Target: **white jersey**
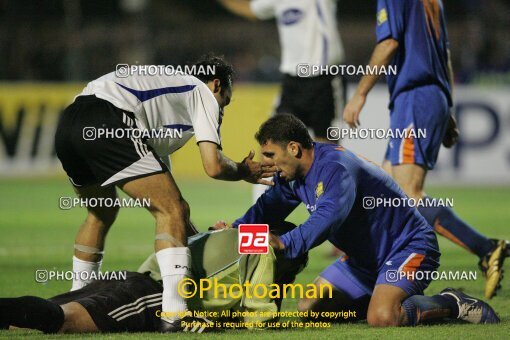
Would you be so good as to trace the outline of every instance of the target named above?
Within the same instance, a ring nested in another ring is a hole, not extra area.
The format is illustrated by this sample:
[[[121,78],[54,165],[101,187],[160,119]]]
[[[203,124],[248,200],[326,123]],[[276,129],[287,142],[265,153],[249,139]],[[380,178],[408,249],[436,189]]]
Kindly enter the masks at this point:
[[[180,148],[194,135],[197,143],[203,141],[209,141],[221,145],[219,130],[220,124],[220,108],[210,89],[204,83],[194,76],[182,75],[133,75],[123,78],[118,77],[112,72],[89,83],[80,95],[94,95],[111,103],[118,108],[131,112],[135,115],[137,125],[139,129],[162,132],[166,129],[172,129],[176,131],[172,138],[168,138],[169,133],[160,138],[148,138],[148,143],[166,164],[169,155]]]
[[[322,65],[328,65],[337,64],[343,61],[344,55],[343,48],[338,31],[336,18],[337,0],[252,0],[250,4],[252,12],[261,20],[276,18],[278,27],[281,49],[281,59],[280,72],[295,76],[297,64]]]

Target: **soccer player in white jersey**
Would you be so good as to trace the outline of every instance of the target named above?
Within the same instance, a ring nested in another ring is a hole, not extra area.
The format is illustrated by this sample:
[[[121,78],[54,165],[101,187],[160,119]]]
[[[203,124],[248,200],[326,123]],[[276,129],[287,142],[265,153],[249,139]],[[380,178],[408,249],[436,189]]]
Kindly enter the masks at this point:
[[[289,113],[298,117],[311,131],[315,140],[321,142],[330,142],[327,138],[327,129],[332,125],[335,118],[341,111],[345,102],[346,92],[345,84],[339,76],[324,74],[319,74],[312,69],[313,65],[322,66],[333,65],[341,63],[345,57],[338,29],[336,16],[338,0],[218,0],[224,7],[233,13],[251,20],[265,20],[275,18],[277,24],[281,49],[281,59],[280,70],[283,75],[280,97],[274,113],[279,114]],[[254,186],[253,196],[254,202],[263,193],[266,186]]]
[[[312,66],[317,65],[325,66],[338,64],[344,59],[344,53],[338,30],[336,16],[337,0],[218,0],[222,5],[233,13],[252,20],[265,20],[275,18],[277,23],[281,50],[281,58],[280,71],[284,74],[280,100],[276,109],[276,114],[289,113],[298,117],[312,130],[316,140],[327,142],[327,128],[331,126],[332,121],[335,117],[341,86],[340,77],[314,72]]]
[[[163,280],[163,309],[168,317],[161,322],[161,331],[180,331],[180,321],[187,310],[186,300],[178,294],[177,285],[190,268],[190,253],[187,247],[187,235],[195,232],[189,221],[189,206],[183,198],[170,172],[168,156],[181,147],[194,135],[198,145],[205,172],[212,178],[232,181],[243,180],[253,183],[270,184],[262,179],[275,172],[271,164],[263,164],[253,161],[253,151],[240,163],[234,162],[222,153],[220,130],[224,107],[229,104],[232,94],[232,66],[219,57],[208,55],[195,64],[198,70],[212,70],[195,75],[146,75],[112,72],[89,83],[83,91],[64,112],[57,129],[55,138],[56,152],[79,198],[117,198],[116,186],[135,199],[150,198],[149,210],[156,220],[155,249]],[[89,206],[86,219],[79,229],[75,241],[73,263],[73,272],[98,272],[101,265],[106,234],[116,218],[119,208],[95,206]],[[73,282],[72,290],[78,289],[89,283],[78,279],[79,275]],[[144,137],[138,138],[140,133],[134,134],[135,130],[144,133]],[[170,129],[171,133],[161,136]]]

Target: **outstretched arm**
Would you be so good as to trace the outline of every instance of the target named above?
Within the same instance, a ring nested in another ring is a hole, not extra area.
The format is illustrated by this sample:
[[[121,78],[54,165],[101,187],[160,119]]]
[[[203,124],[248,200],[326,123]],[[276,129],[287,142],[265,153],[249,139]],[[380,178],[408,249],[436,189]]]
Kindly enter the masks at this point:
[[[220,180],[233,181],[244,180],[250,183],[256,184],[254,183],[269,185],[274,184],[271,182],[263,179],[274,175],[276,168],[272,163],[262,162],[261,163],[253,161],[254,151],[250,151],[249,155],[240,162],[238,164],[223,154],[223,152],[219,149],[217,144],[211,142],[201,141],[199,145],[200,152],[204,169],[208,176]]]
[[[241,224],[250,224],[259,223],[268,224],[271,226],[281,223],[299,205],[301,201],[295,194],[289,184],[283,180],[278,178],[278,173],[274,178],[275,185],[266,191],[244,215],[232,223],[233,228]]]

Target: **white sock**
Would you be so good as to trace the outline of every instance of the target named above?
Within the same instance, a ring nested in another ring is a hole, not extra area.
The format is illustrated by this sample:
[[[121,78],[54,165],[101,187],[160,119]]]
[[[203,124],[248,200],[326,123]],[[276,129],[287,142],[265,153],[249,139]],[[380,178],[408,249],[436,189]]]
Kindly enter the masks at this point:
[[[181,318],[183,313],[188,310],[186,301],[178,292],[178,285],[180,280],[184,278],[188,274],[191,262],[191,254],[188,247],[177,247],[173,248],[166,248],[161,250],[156,253],[157,260],[160,268],[161,275],[163,282],[163,292],[162,311],[168,313],[164,318],[165,320],[172,321]]]
[[[92,281],[90,278],[91,277],[90,273],[94,272],[97,274],[101,267],[102,261],[96,262],[92,262],[81,260],[75,256],[73,256],[73,272],[75,273],[73,277],[73,281],[71,291],[77,290],[85,286]],[[80,272],[86,272],[90,274],[80,274]]]

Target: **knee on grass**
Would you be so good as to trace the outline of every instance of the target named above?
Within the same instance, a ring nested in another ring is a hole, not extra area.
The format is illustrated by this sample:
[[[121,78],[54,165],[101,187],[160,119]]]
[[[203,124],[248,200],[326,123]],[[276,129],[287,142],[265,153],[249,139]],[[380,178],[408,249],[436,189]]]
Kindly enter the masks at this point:
[[[391,327],[400,326],[400,312],[393,311],[387,308],[379,308],[368,312],[367,319],[368,324],[373,327]]]

